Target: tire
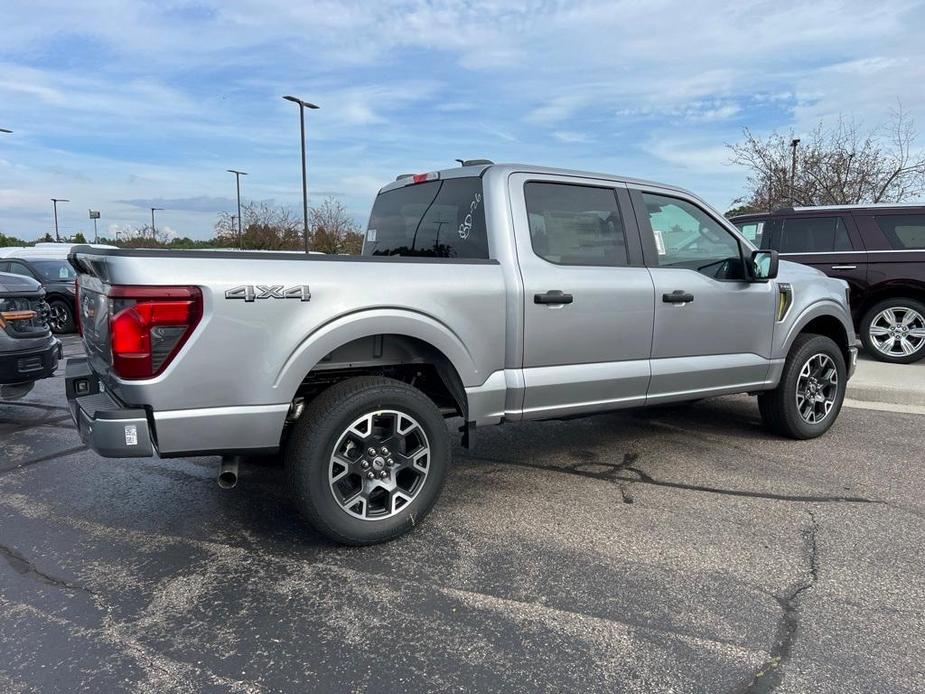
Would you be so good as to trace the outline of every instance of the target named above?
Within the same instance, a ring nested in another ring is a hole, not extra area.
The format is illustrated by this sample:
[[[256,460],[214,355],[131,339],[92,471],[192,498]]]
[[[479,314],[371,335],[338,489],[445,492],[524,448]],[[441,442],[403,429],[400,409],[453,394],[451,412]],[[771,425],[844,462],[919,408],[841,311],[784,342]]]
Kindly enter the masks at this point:
[[[899,297],[885,300],[876,304],[866,312],[861,322],[861,338],[868,354],[879,361],[903,364],[913,363],[925,357],[925,304],[915,299]]]
[[[837,344],[829,337],[811,334],[800,334],[794,342],[785,363],[780,381],[776,389],[758,394],[758,405],[763,421],[768,429],[777,434],[795,439],[808,439],[820,436],[828,430],[837,418],[845,396],[847,376],[844,356]],[[807,388],[818,395],[809,402],[806,398]],[[830,367],[834,369],[834,385],[828,375]],[[803,395],[802,401],[797,399],[798,387]],[[797,402],[805,404],[801,409]]]
[[[62,299],[54,299],[49,302],[49,325],[54,333],[59,334],[70,333],[74,332],[75,328],[74,308],[70,303]]]
[[[392,540],[407,532],[424,519],[440,494],[451,455],[449,434],[444,419],[432,401],[420,391],[398,380],[369,376],[349,379],[331,386],[312,401],[295,424],[285,452],[285,463],[298,508],[316,530],[335,542],[351,545],[366,545]],[[376,455],[369,453],[372,444]]]

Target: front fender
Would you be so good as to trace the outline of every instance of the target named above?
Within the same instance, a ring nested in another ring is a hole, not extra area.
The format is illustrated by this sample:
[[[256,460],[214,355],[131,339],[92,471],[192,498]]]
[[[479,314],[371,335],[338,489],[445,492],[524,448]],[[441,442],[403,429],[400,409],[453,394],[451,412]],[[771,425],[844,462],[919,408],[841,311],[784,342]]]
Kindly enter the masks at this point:
[[[772,353],[777,357],[785,359],[793,343],[796,338],[810,322],[819,317],[831,317],[837,319],[842,326],[848,346],[854,346],[858,343],[851,318],[843,305],[831,299],[821,299],[804,308],[792,319],[786,321],[787,328],[780,332],[780,337],[775,336],[775,347]]]
[[[324,357],[335,349],[358,339],[379,335],[393,334],[419,339],[440,351],[454,366],[464,386],[480,385],[488,375],[481,374],[471,353],[456,333],[443,323],[426,314],[404,309],[378,308],[359,311],[340,316],[318,327],[297,345],[277,374],[273,386],[281,395],[280,401],[290,401],[305,377]]]

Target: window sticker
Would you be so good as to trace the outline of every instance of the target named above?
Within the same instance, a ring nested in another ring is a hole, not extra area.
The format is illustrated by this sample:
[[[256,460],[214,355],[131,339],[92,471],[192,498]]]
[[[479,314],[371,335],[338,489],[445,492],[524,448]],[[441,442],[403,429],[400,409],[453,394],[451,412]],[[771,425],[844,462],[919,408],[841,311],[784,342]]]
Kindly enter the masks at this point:
[[[372,229],[368,229],[367,234],[367,241],[371,243],[375,243],[377,239],[377,229],[373,228]]]
[[[654,235],[656,243],[657,251],[658,255],[663,256],[667,254],[662,232],[659,230],[653,230]]]
[[[481,193],[476,192],[470,205],[468,213],[464,219],[463,223],[459,224],[458,233],[460,240],[467,240],[470,235],[473,223],[473,214],[477,208],[482,198]]]
[[[137,425],[125,425],[124,428],[125,444],[128,446],[136,446],[138,443]]]

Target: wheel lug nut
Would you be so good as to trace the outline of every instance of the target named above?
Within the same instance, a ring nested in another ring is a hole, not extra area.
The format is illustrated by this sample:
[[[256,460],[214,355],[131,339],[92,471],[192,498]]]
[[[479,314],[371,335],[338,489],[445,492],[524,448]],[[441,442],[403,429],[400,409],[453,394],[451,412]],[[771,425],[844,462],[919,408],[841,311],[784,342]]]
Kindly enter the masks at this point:
[[[361,467],[364,469],[368,469],[370,466],[370,464],[368,460],[363,460],[361,463]]]
[[[384,479],[388,477],[388,472],[384,470],[382,470],[379,475],[381,477],[380,478]]]
[[[384,447],[381,447],[380,452],[383,456],[385,456],[389,455],[390,451],[389,450],[386,446],[382,446]]]
[[[376,451],[374,447],[369,447],[367,450],[367,454],[372,457],[376,455]]]
[[[395,464],[393,459],[392,458],[388,458],[386,461],[386,465],[389,467],[391,467]]]
[[[375,473],[371,471],[370,470],[367,474],[367,478],[370,479],[374,479],[375,477]]]

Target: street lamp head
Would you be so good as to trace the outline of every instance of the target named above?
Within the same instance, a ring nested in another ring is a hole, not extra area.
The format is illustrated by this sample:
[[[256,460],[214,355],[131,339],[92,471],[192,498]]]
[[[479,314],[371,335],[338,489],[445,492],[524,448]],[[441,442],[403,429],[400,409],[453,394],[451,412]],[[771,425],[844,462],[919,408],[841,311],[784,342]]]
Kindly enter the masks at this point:
[[[5,128],[0,128],[0,132],[10,134],[14,133],[12,132],[14,131]]]
[[[794,138],[791,143],[791,147],[795,147],[802,141],[798,138]]]
[[[69,202],[71,201],[67,199],[63,199],[51,198],[51,201],[56,202],[54,203],[61,202]]]
[[[248,175],[247,172],[240,171],[231,169],[228,169],[227,172],[232,173],[238,175]]]
[[[305,101],[294,96],[287,96],[289,95],[281,97],[287,100],[296,103],[303,107],[311,109],[319,109],[320,107],[312,103]]]

